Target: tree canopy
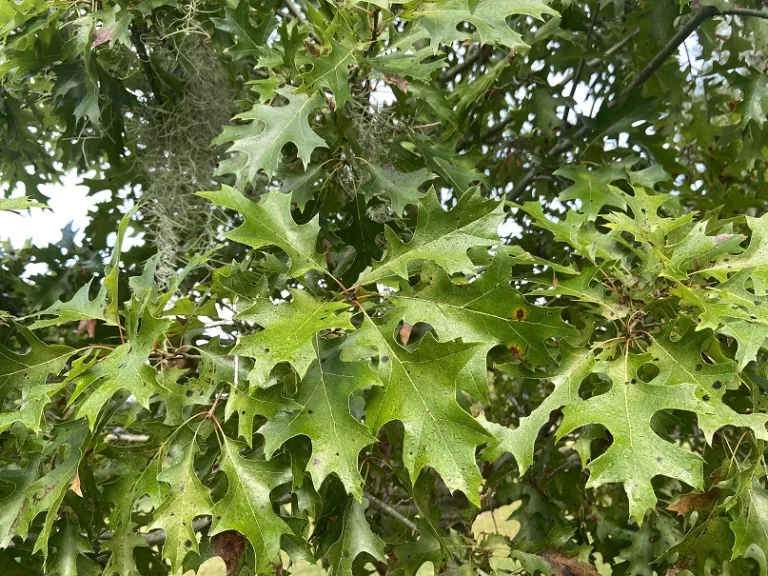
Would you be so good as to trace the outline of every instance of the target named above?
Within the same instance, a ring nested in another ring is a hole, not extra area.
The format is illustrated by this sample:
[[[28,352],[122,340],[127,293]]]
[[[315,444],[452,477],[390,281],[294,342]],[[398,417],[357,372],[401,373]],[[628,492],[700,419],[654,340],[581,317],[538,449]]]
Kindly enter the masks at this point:
[[[748,576],[768,574],[768,363],[768,50],[768,9],[757,0],[92,0],[88,1],[0,0],[0,211],[46,211],[45,186],[76,174],[94,195],[106,193],[84,230],[63,229],[61,242],[43,247],[0,243],[0,565],[12,575],[119,575],[388,574]]]

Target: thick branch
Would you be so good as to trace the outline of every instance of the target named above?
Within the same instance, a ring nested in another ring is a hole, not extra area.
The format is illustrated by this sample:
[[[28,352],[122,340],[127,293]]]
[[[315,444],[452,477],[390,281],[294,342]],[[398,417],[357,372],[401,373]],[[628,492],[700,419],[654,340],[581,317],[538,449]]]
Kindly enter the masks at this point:
[[[768,12],[746,9],[735,9],[722,12],[713,6],[705,6],[698,11],[667,43],[661,50],[621,93],[619,97],[607,105],[610,109],[622,100],[624,96],[642,86],[658,69],[670,55],[674,53],[685,40],[707,19],[719,15],[757,16],[763,18],[768,18]],[[590,130],[585,124],[572,137],[562,139],[551,149],[547,152],[547,156],[562,154],[575,146],[574,142],[580,139]],[[515,201],[520,197],[527,186],[534,181],[542,168],[535,164],[507,196],[508,200]]]
[[[662,49],[633,80],[622,92],[622,96],[631,92],[640,86],[651,77],[670,55],[676,51],[679,47],[696,29],[702,23],[709,18],[718,14],[718,9],[712,6],[705,6],[700,9],[667,43]]]

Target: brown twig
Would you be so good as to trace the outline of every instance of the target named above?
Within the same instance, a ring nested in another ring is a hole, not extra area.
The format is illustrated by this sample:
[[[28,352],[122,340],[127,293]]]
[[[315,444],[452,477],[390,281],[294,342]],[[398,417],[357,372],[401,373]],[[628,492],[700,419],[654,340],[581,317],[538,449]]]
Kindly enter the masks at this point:
[[[398,512],[390,505],[367,492],[363,492],[364,497],[373,505],[380,510],[393,518],[414,532],[418,532],[418,528],[415,523]]]

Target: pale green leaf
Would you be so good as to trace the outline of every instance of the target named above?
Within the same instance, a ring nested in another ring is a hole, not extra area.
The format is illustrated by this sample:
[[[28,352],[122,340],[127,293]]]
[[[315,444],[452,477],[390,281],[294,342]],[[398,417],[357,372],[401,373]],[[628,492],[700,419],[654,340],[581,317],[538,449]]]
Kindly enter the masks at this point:
[[[235,174],[238,187],[242,188],[254,181],[259,171],[264,171],[269,178],[277,171],[281,152],[285,144],[292,143],[296,145],[299,157],[303,162],[305,169],[309,162],[313,150],[319,147],[327,147],[325,141],[312,130],[307,118],[324,102],[320,93],[316,92],[309,97],[303,94],[293,94],[291,87],[282,87],[275,91],[289,101],[286,106],[271,106],[257,103],[249,111],[236,115],[233,120],[247,121],[245,124],[226,126],[221,135],[214,140],[214,144],[232,143],[227,152],[235,155],[222,161],[217,170],[217,175]]]

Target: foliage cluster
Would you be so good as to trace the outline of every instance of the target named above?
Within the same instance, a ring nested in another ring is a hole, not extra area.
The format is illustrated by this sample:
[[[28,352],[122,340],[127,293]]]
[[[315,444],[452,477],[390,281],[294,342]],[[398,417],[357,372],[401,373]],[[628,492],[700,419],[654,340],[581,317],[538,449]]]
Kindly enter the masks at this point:
[[[13,575],[338,574],[750,575],[768,573],[768,428],[768,216],[765,185],[768,96],[768,11],[748,0],[300,0],[94,0],[87,2],[0,0],[0,180],[6,193],[0,211],[45,210],[44,188],[74,170],[94,193],[109,192],[82,233],[67,228],[56,246],[0,246],[0,565]]]

